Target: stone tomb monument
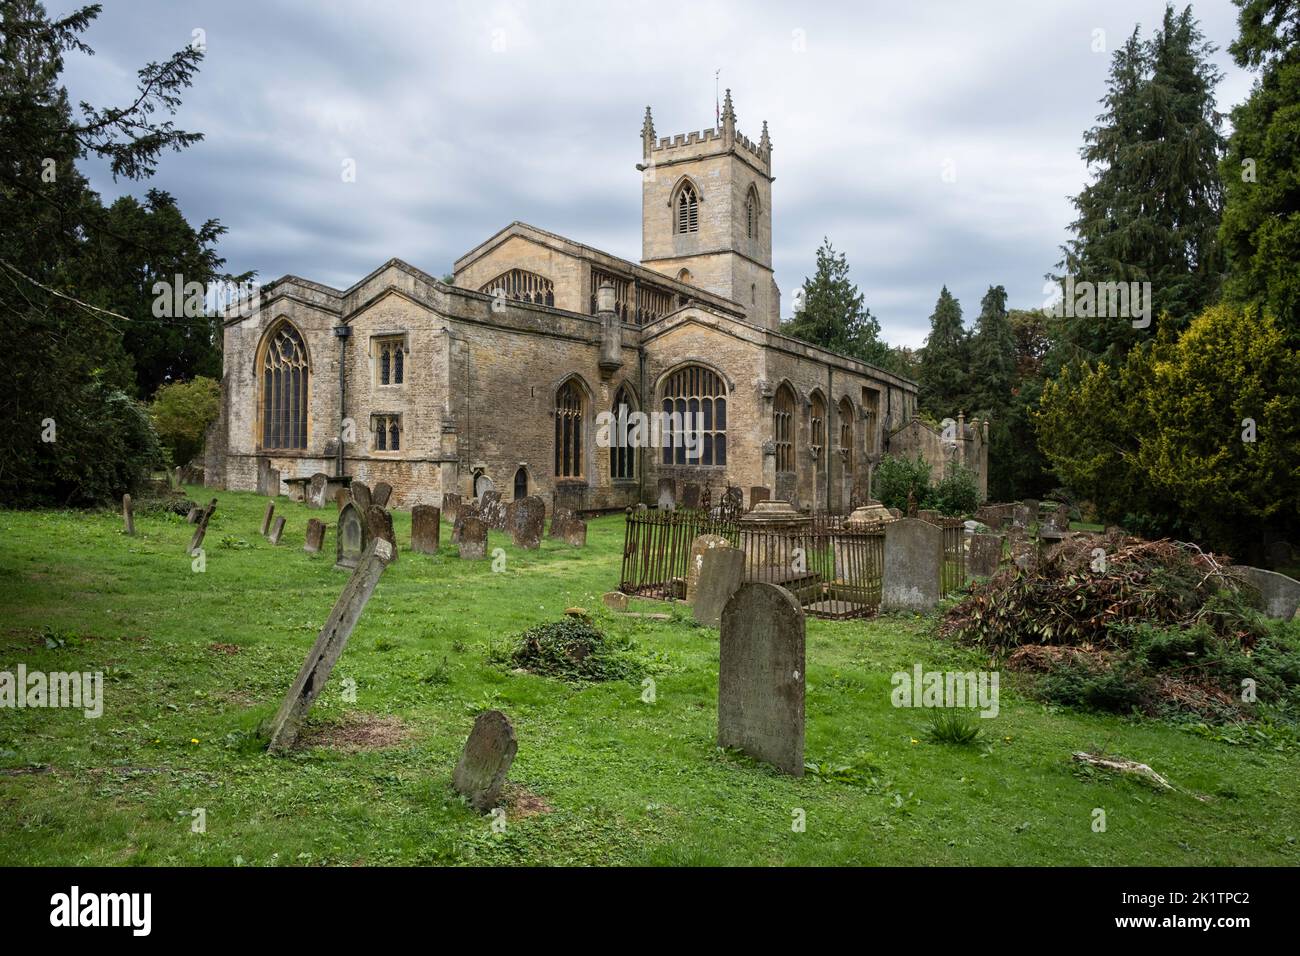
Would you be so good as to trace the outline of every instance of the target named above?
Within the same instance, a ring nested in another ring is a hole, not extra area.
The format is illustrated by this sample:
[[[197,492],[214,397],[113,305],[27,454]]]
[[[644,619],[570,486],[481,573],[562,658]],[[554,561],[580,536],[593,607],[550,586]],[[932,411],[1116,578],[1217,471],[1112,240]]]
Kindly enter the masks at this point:
[[[727,604],[722,614],[718,690],[718,746],[737,748],[798,778],[804,774],[805,699],[805,618],[796,597],[782,587],[764,583],[751,583],[741,586]]]

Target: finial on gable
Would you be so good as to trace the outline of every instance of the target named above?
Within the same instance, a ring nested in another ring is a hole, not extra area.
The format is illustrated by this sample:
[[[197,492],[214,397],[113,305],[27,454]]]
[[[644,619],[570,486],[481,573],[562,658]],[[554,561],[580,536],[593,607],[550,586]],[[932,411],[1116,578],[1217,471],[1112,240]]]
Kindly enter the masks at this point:
[[[725,124],[728,120],[734,126],[736,116],[729,87],[725,92],[724,102],[722,112],[722,118]]]
[[[643,155],[648,158],[655,143],[655,130],[651,113],[651,107],[647,105],[641,132],[643,143]]]

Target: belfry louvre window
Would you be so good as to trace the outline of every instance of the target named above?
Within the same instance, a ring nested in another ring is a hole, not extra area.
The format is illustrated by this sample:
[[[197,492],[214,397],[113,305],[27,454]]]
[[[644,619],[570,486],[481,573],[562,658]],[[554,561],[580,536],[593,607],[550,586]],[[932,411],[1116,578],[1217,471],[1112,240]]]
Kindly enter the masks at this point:
[[[752,187],[746,198],[746,219],[747,237],[752,238],[756,236],[757,232],[757,203]]]
[[[699,224],[699,202],[695,187],[688,182],[682,186],[677,196],[675,229],[678,234],[698,232]]]
[[[820,459],[825,446],[826,430],[826,412],[825,403],[820,395],[814,395],[811,407],[810,426],[810,447],[813,459]]]
[[[576,382],[571,379],[561,386],[556,397],[555,426],[555,477],[561,479],[574,479],[583,477],[583,436],[585,403],[582,391]]]
[[[266,345],[262,365],[262,424],[261,445],[262,449],[305,449],[307,445],[307,417],[310,373],[305,345],[301,336],[291,324],[284,322],[275,331]]]
[[[401,415],[384,413],[372,415],[373,448],[377,451],[397,451],[401,449]]]
[[[724,466],[727,462],[727,390],[725,382],[712,370],[692,364],[674,372],[664,385],[661,409],[667,416],[663,427],[672,440],[663,448],[662,463],[668,465]],[[695,442],[700,441],[688,455],[687,441]]]
[[[623,322],[627,322],[631,313],[631,282],[627,279],[593,269],[591,275],[590,302],[590,314],[597,315],[597,292],[601,285],[607,283],[611,284],[615,291],[615,311]]]
[[[776,471],[788,473],[795,470],[793,447],[794,395],[788,386],[782,385],[778,390],[775,398],[773,416],[775,455],[776,459]]]
[[[554,295],[553,282],[545,277],[528,271],[516,268],[503,273],[481,287],[479,291],[495,296],[502,295],[507,299],[554,306]]]
[[[622,422],[629,418],[634,408],[626,387],[620,387],[614,399],[612,412],[615,420],[615,435],[610,444],[610,477],[617,480],[634,479],[636,475],[636,449],[628,441],[628,436],[622,429]]]
[[[406,346],[404,336],[392,336],[374,340],[374,345],[376,356],[378,383],[383,386],[403,384]]]

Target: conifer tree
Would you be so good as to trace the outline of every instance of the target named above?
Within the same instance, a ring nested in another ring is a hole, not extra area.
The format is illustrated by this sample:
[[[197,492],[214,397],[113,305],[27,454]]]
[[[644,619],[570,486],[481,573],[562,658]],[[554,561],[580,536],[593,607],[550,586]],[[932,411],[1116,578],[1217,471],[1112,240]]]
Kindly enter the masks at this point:
[[[802,288],[802,306],[784,329],[788,334],[824,348],[874,364],[883,364],[889,356],[888,347],[880,339],[880,324],[864,305],[864,297],[849,278],[849,267],[845,254],[836,252],[826,237],[816,253],[816,269],[813,276],[806,279]]]
[[[931,318],[931,330],[923,349],[919,369],[920,377],[919,406],[937,419],[956,417],[958,412],[964,409],[969,399],[969,339],[962,323],[961,306],[944,285],[941,291]]]

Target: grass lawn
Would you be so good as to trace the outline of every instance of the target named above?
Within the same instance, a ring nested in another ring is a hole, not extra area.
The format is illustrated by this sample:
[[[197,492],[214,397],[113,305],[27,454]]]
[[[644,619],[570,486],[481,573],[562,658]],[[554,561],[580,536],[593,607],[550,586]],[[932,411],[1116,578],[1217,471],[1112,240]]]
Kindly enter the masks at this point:
[[[480,864],[831,864],[1300,865],[1300,755],[1291,745],[1231,745],[1166,723],[1056,710],[1024,697],[1004,671],[999,717],[981,721],[985,739],[967,748],[928,741],[926,711],[892,708],[890,676],[896,670],[978,669],[981,658],[931,638],[932,619],[808,622],[807,759],[829,771],[795,780],[715,745],[718,633],[695,627],[678,606],[670,623],[618,617],[603,609],[599,596],[618,582],[623,517],[594,520],[584,551],[547,540],[539,552],[521,552],[493,533],[488,548],[505,547],[508,567],[458,560],[444,523],[442,553],[432,558],[407,552],[387,571],[312,714],[312,743],[283,758],[261,752],[254,731],[276,709],[346,578],[333,566],[333,530],[321,556],[301,552],[307,517],[335,515],[278,500],[288,524],[278,549],[257,534],[265,498],[219,492],[202,574],[194,572],[185,548],[192,530],[181,518],[137,515],[137,537],[124,537],[116,514],[0,511],[0,670],[104,671],[105,706],[98,720],[65,709],[0,710],[0,864]],[[489,651],[530,625],[559,618],[569,605],[582,605],[606,633],[634,638],[655,669],[656,701],[645,704],[639,682],[577,687],[489,663]],[[513,720],[519,740],[506,832],[498,833],[450,791],[451,772],[477,710],[502,708]],[[1079,771],[1069,756],[1079,750],[1104,750],[1149,764],[1180,789],[1160,794],[1141,782]],[[399,542],[409,543],[410,514],[394,513]],[[1093,832],[1094,807],[1105,809],[1106,832]],[[205,810],[206,832],[192,833],[194,809]],[[346,678],[356,681],[356,703],[343,700]],[[806,832],[791,828],[796,809],[806,811]]]

